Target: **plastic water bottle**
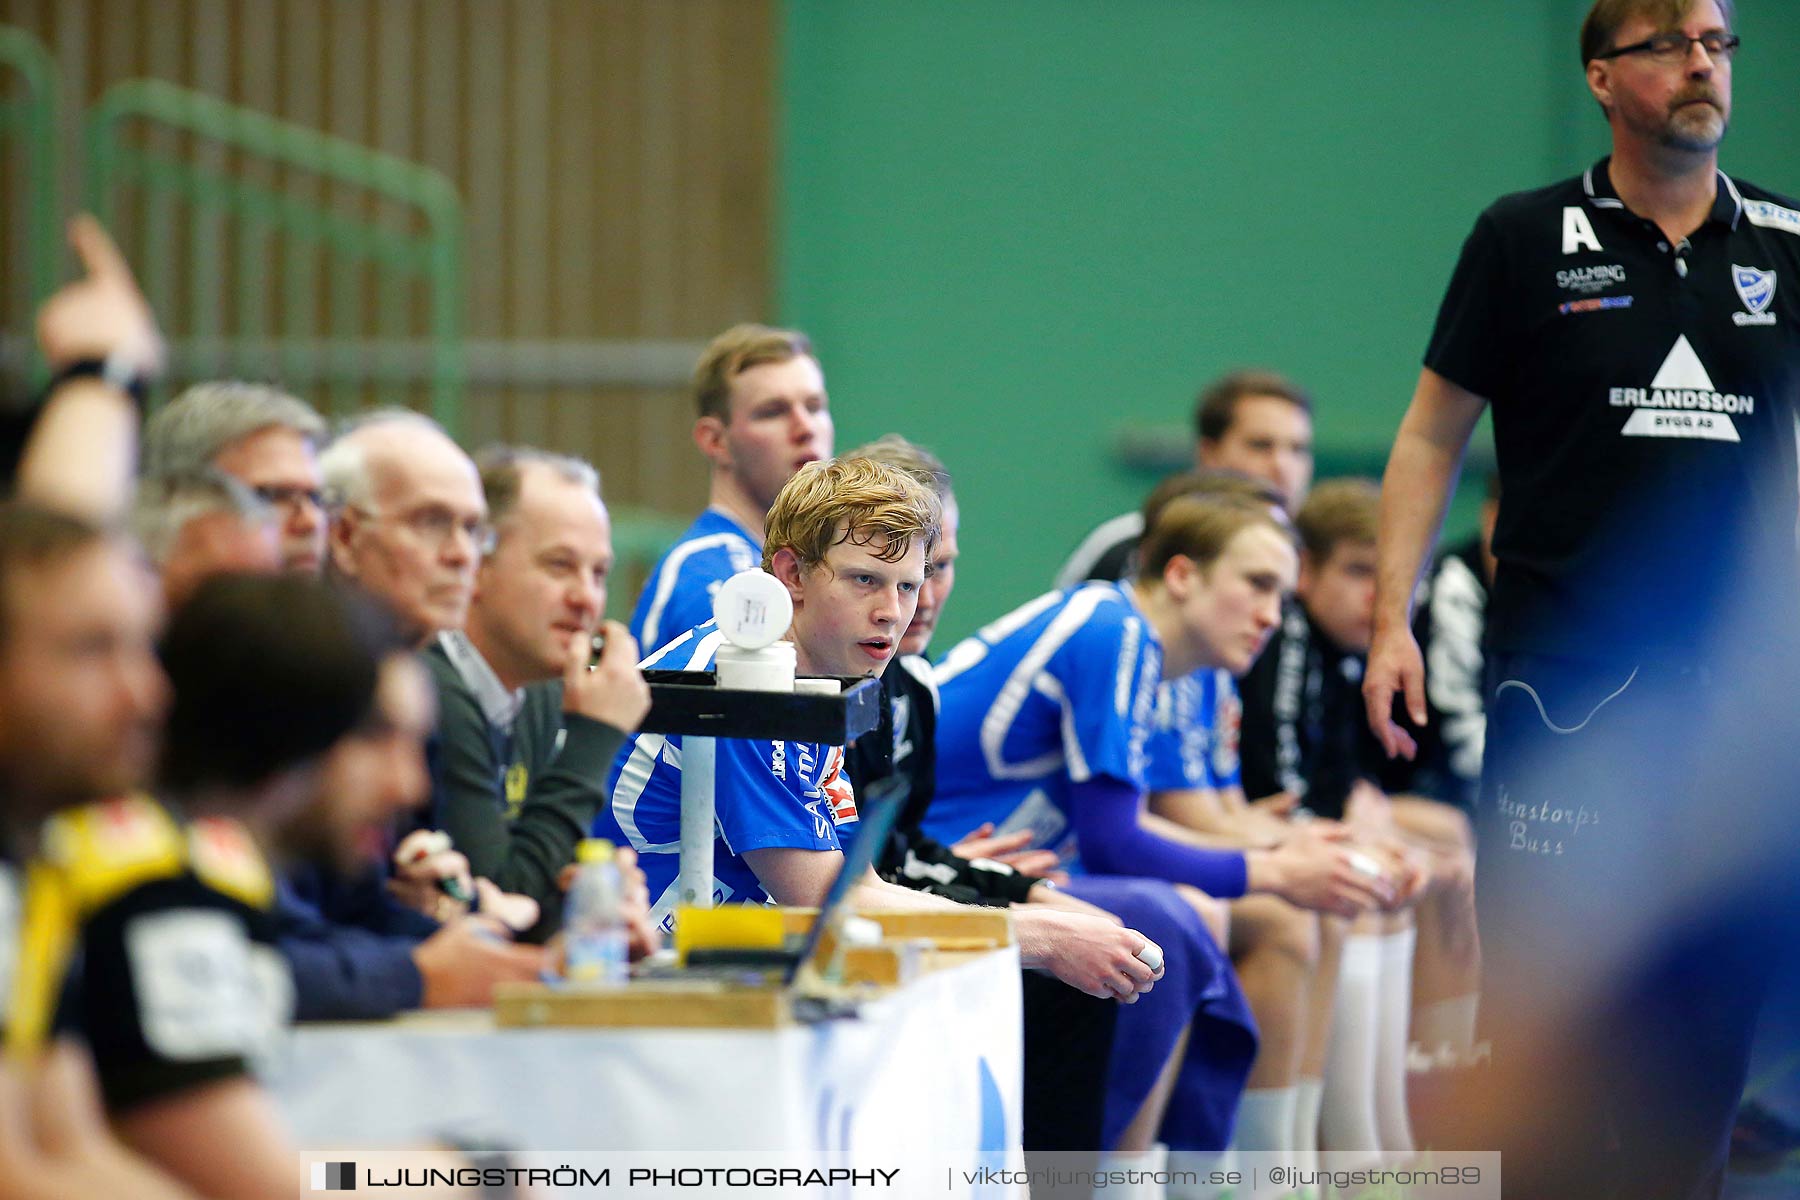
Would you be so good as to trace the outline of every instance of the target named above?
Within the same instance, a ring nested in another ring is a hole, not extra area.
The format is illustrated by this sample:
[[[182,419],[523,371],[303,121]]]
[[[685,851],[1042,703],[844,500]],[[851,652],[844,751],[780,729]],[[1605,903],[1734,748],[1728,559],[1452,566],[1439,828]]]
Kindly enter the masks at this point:
[[[565,901],[564,924],[568,982],[578,986],[613,987],[625,985],[629,975],[628,934],[622,912],[623,883],[612,842],[601,839],[585,839],[577,846],[578,869]]]

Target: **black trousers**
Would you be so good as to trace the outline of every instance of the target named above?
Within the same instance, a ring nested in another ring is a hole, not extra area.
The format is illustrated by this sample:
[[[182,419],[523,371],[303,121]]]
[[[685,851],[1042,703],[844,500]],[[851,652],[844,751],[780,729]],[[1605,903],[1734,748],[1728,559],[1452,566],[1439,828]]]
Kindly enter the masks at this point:
[[[1047,974],[1028,970],[1023,975],[1024,1085],[1022,1125],[1024,1151],[1096,1153],[1101,1145],[1110,1049],[1118,1003],[1089,996]]]

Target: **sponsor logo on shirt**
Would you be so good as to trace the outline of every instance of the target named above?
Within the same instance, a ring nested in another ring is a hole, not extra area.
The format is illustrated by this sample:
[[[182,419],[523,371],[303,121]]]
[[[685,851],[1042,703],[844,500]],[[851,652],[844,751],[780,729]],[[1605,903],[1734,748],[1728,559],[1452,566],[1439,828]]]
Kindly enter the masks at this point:
[[[1666,437],[1737,442],[1741,441],[1731,414],[1752,415],[1756,401],[1753,396],[1719,393],[1684,334],[1678,338],[1649,387],[1617,387],[1609,390],[1610,405],[1636,409],[1620,431],[1623,437]]]
[[[1593,298],[1559,304],[1557,311],[1564,315],[1616,309],[1625,309],[1631,307],[1634,298],[1630,295]]]
[[[1744,215],[1754,224],[1762,227],[1782,229],[1791,233],[1800,234],[1800,212],[1764,200],[1746,200],[1743,207]]]
[[[771,758],[770,765],[771,773],[777,778],[785,781],[787,777],[785,742],[777,740],[771,743]]]
[[[1562,253],[1566,255],[1583,250],[1601,251],[1602,247],[1583,208],[1577,205],[1563,208],[1562,233]]]
[[[1242,715],[1242,703],[1235,688],[1221,682],[1216,702],[1213,759],[1213,771],[1218,778],[1228,779],[1239,771],[1239,749]]]
[[[829,806],[833,824],[839,826],[860,821],[852,782],[843,774],[843,754],[841,748],[833,748],[830,752],[826,776],[820,788]]]
[[[910,698],[904,695],[895,697],[891,710],[894,735],[892,761],[895,766],[911,755],[913,750],[910,727]]]
[[[1733,284],[1746,311],[1732,313],[1732,321],[1740,327],[1755,325],[1772,325],[1776,323],[1776,314],[1767,311],[1773,301],[1777,283],[1777,273],[1771,269],[1763,269],[1732,264],[1731,268]]]
[[[1561,269],[1556,272],[1556,280],[1560,289],[1585,294],[1593,294],[1625,283],[1627,278],[1625,268],[1618,264],[1600,264],[1589,266]]]

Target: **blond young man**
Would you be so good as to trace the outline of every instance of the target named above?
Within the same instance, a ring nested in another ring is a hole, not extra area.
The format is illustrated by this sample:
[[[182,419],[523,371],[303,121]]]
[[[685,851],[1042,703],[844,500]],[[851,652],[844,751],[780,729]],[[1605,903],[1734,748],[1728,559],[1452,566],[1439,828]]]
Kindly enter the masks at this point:
[[[806,466],[782,489],[770,511],[763,564],[788,589],[795,609],[790,633],[800,674],[879,676],[891,662],[914,612],[942,515],[932,491],[900,471],[864,458]],[[842,769],[843,748],[787,741],[721,738],[716,747],[718,841],[715,846],[714,903],[744,902],[818,905],[843,866],[843,849],[859,832],[856,796]],[[672,928],[679,844],[680,739],[674,735],[639,734],[613,769],[609,804],[595,832],[636,849],[650,884],[653,920]],[[1147,944],[1145,936],[1089,913],[1035,905],[1016,922],[1022,960],[1094,995],[1132,1001],[1161,977],[1136,956]],[[708,668],[723,637],[710,620],[683,633],[646,661],[646,666],[696,670]],[[884,883],[871,872],[859,886],[854,902],[881,907],[939,907],[951,903]]]

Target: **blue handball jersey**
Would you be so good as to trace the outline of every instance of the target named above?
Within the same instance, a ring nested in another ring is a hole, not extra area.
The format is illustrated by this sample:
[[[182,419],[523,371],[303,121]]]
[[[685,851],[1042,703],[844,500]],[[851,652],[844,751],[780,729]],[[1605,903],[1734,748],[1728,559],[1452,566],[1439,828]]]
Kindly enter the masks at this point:
[[[1237,743],[1242,711],[1234,680],[1227,671],[1206,668],[1158,686],[1151,734],[1147,744],[1147,787],[1151,791],[1202,789],[1215,790],[1237,786],[1240,782]]]
[[[649,655],[680,634],[711,619],[714,594],[727,578],[761,563],[761,546],[749,532],[721,511],[707,508],[655,565],[636,604],[629,627],[643,654]]]
[[[993,623],[953,648],[936,671],[942,701],[937,730],[937,789],[925,820],[925,832],[948,845],[986,821],[1006,832],[1029,828],[1033,845],[1073,856],[1069,806],[1072,786],[1100,776],[1145,787],[1146,743],[1151,728],[1162,660],[1160,643],[1123,583],[1091,582],[1042,596]]]
[[[771,903],[771,898],[742,856],[747,851],[768,848],[794,848],[818,851],[848,850],[860,820],[854,794],[843,768],[843,749],[818,744],[746,739],[717,739],[713,903]],[[680,838],[681,736],[641,733],[630,739],[613,764],[608,783],[609,803],[597,816],[593,834],[636,849],[653,901],[651,917],[665,932],[673,927]],[[678,638],[645,661],[644,666],[682,670],[709,669],[722,637],[711,620]]]

